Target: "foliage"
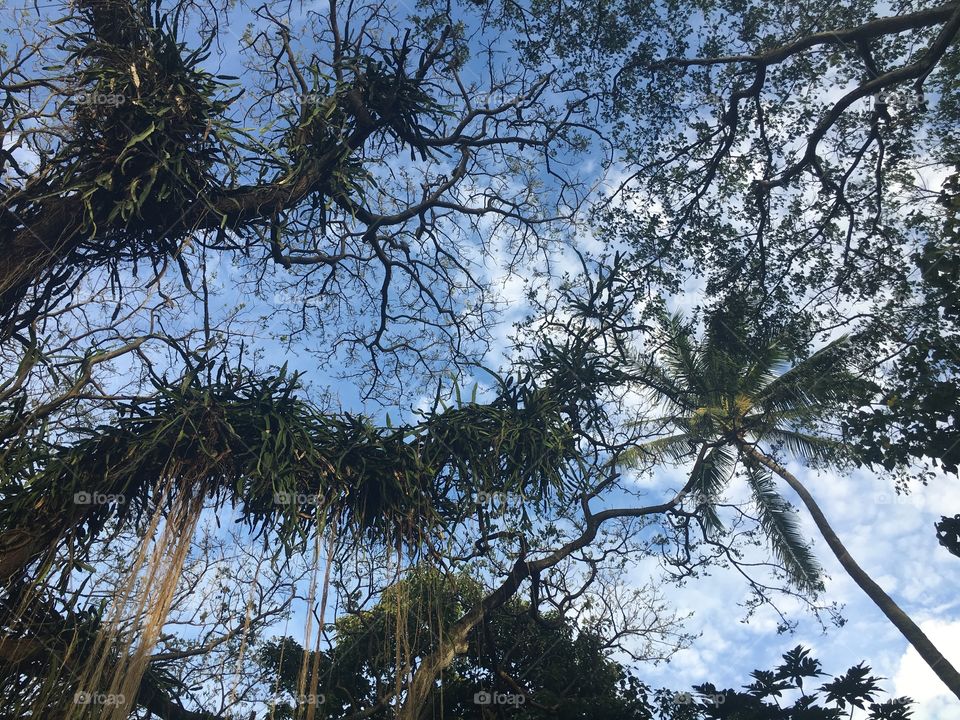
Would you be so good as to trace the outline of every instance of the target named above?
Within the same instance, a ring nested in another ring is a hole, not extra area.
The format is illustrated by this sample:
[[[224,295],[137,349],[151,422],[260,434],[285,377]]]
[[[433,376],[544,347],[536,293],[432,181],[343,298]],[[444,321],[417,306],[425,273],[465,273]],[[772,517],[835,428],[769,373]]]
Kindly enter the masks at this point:
[[[755,670],[744,690],[719,690],[711,683],[696,685],[691,692],[653,689],[611,657],[598,636],[583,628],[577,630],[559,614],[537,617],[526,602],[515,600],[494,612],[471,637],[468,648],[441,679],[425,717],[486,718],[487,708],[474,702],[474,693],[488,691],[526,699],[497,709],[508,717],[529,720],[548,718],[585,720],[618,717],[642,720],[842,720],[854,707],[866,711],[868,720],[910,720],[910,698],[877,699],[882,689],[863,663],[824,683],[821,663],[800,645],[783,654],[783,662],[772,670]],[[362,705],[373,706],[392,688],[397,642],[409,658],[416,659],[440,637],[462,602],[470,605],[479,590],[476,581],[466,576],[444,579],[434,571],[420,567],[394,586],[384,600],[371,610],[337,618],[335,643],[317,657],[290,637],[269,641],[259,650],[259,661],[269,672],[270,683],[279,691],[276,718],[294,718],[304,682],[299,669],[318,660],[317,686],[325,699],[317,716],[333,719],[348,717]],[[373,718],[390,718],[392,711],[384,706]]]
[[[66,56],[64,65],[78,67],[78,94],[71,133],[53,162],[61,167],[59,181],[67,192],[76,193],[84,200],[90,245],[101,235],[109,235],[111,225],[126,231],[115,239],[122,247],[104,248],[99,255],[85,256],[87,262],[101,262],[120,251],[124,257],[136,259],[139,253],[155,259],[176,247],[160,228],[182,214],[213,183],[212,166],[224,158],[220,143],[229,142],[229,130],[220,119],[232,101],[217,99],[227,85],[203,69],[213,37],[191,51],[178,36],[181,11],[163,12],[158,2],[129,7],[122,3],[96,1],[78,4],[82,28],[71,32],[61,29]],[[77,19],[63,18],[60,28],[66,23]]]
[[[8,533],[45,525],[54,544],[65,540],[71,556],[80,562],[110,521],[141,524],[159,508],[169,508],[180,493],[191,492],[240,507],[241,518],[257,531],[279,537],[291,546],[310,527],[321,532],[329,526],[344,534],[367,534],[384,542],[417,539],[471,511],[475,492],[484,491],[530,496],[541,506],[564,501],[565,465],[575,457],[573,438],[554,401],[524,386],[504,383],[505,394],[490,404],[467,403],[427,417],[420,425],[379,428],[360,417],[326,415],[296,396],[297,377],[260,378],[222,371],[213,384],[193,374],[175,386],[160,386],[151,402],[126,406],[110,424],[80,432],[83,437],[35,445],[33,455],[13,454],[18,465],[6,465],[0,493],[0,526]],[[94,499],[77,502],[78,493]]]
[[[798,645],[783,655],[783,663],[772,670],[756,670],[751,675],[755,681],[746,687],[746,692],[732,690],[718,691],[714,685],[708,683],[696,686],[697,692],[707,696],[706,700],[698,703],[699,717],[709,720],[837,720],[851,717],[855,707],[865,711],[867,720],[909,720],[912,714],[910,706],[914,701],[904,697],[878,702],[875,696],[881,691],[877,683],[879,679],[870,675],[870,668],[862,663],[815,689],[809,684],[824,675],[819,661],[810,656],[810,651]]]
[[[960,557],[960,515],[956,515],[952,518],[942,516],[940,522],[936,523],[937,536],[939,543],[954,555]]]
[[[611,658],[600,637],[585,629],[577,630],[558,613],[536,616],[527,602],[515,599],[491,614],[471,636],[466,650],[445,673],[427,711],[429,717],[484,718],[484,707],[475,703],[474,695],[483,691],[513,694],[521,692],[526,699],[508,714],[519,718],[553,717],[563,719],[620,717],[635,720],[650,720],[651,689]],[[363,706],[373,706],[392,691],[395,682],[397,652],[408,663],[431,651],[460,612],[477,601],[483,588],[471,576],[445,576],[427,566],[412,570],[372,609],[336,619],[336,644],[320,654],[318,686],[324,698],[321,718],[346,718]],[[277,718],[295,718],[295,700],[303,694],[299,670],[305,662],[309,668],[315,657],[290,637],[268,642],[260,651],[260,661],[273,672],[285,702],[277,706]],[[385,705],[373,718],[393,717],[393,710]]]
[[[946,182],[942,200],[947,209],[947,217],[941,234],[931,238],[915,256],[914,261],[925,282],[926,298],[921,313],[929,318],[928,324],[916,334],[894,365],[892,387],[881,406],[859,412],[847,421],[847,429],[861,447],[864,459],[890,469],[915,461],[927,460],[950,473],[957,474],[960,463],[960,436],[957,431],[957,420],[960,416],[960,389],[956,380],[960,374],[960,356],[956,350],[960,337],[960,240],[958,218],[960,207],[960,174],[955,174]]]
[[[28,2],[0,27],[0,585],[0,671],[35,713],[62,714],[59,702],[44,707],[37,686],[69,687],[53,676],[85,634],[113,649],[110,616],[138,642],[109,656],[121,676],[130,650],[133,714],[205,720],[204,701],[171,702],[192,687],[191,669],[243,664],[245,647],[269,621],[257,616],[213,634],[216,657],[165,616],[183,569],[156,548],[175,547],[182,563],[200,514],[235,509],[249,538],[302,562],[310,540],[329,542],[324,604],[331,572],[365,570],[344,548],[367,552],[386,567],[366,575],[366,601],[336,620],[337,645],[303,649],[290,637],[267,642],[259,658],[294,701],[317,662],[333,714],[417,717],[417,680],[444,685],[429,709],[453,718],[493,715],[472,703],[479,688],[530,692],[519,716],[600,717],[826,717],[874,703],[875,680],[862,665],[821,688],[822,706],[801,685],[820,669],[800,648],[720,706],[666,701],[611,659],[609,649],[626,626],[572,616],[597,595],[608,612],[625,608],[610,579],[651,548],[646,524],[660,518],[678,542],[681,572],[739,556],[736,538],[766,536],[776,559],[805,600],[822,588],[818,565],[765,461],[787,452],[814,464],[861,464],[900,469],[920,459],[957,472],[958,199],[957,150],[960,8],[942,5],[712,0],[661,3],[480,0],[328,3],[299,13],[273,1],[251,5],[224,0],[75,0],[66,11]],[[538,312],[517,331],[516,373],[495,381],[486,402],[424,398],[439,372],[475,370],[488,356],[518,279]],[[408,413],[399,425],[329,408],[351,407],[353,389],[341,384],[330,403],[280,368],[288,354],[317,372],[354,378],[358,402],[392,400]],[[622,481],[616,462],[647,471],[695,460],[685,492],[643,507],[615,507],[637,489]],[[154,553],[138,595],[99,586],[103,550]],[[750,533],[724,527],[723,492],[736,473],[751,492]],[[692,523],[714,556],[690,560]],[[877,718],[903,718],[905,704],[869,709]],[[678,303],[692,308],[690,322],[657,311]],[[397,562],[425,563],[395,585]],[[39,648],[17,672],[19,642]],[[952,550],[955,530],[946,517],[937,529]],[[793,691],[809,706],[774,707]],[[233,713],[241,701],[230,695],[217,714]],[[526,353],[524,331],[536,327],[533,353]],[[151,652],[155,642],[193,658]],[[470,638],[447,654],[445,638]],[[707,319],[702,341],[693,330],[695,318]],[[152,622],[140,633],[137,603]],[[484,583],[460,573],[480,567]],[[491,509],[484,497],[511,498]]]
[[[333,332],[339,344],[368,353],[376,373],[381,354],[435,370],[444,361],[433,351],[441,344],[456,354],[484,336],[496,302],[479,276],[473,252],[489,255],[481,218],[514,232],[522,255],[551,246],[554,238],[541,228],[543,201],[583,182],[571,175],[558,186],[526,181],[540,174],[535,158],[574,147],[562,129],[581,113],[581,91],[557,87],[548,94],[549,75],[527,69],[505,78],[492,66],[463,82],[459,73],[470,56],[463,25],[451,8],[422,16],[370,2],[349,12],[338,6],[294,17],[269,3],[252,9],[227,2],[82,0],[63,17],[50,17],[47,4],[23,24],[19,45],[3,75],[4,143],[0,153],[0,227],[8,249],[0,263],[0,333],[4,340],[63,309],[77,323],[74,293],[108,291],[122,304],[134,301],[143,264],[168,295],[209,296],[209,287],[193,285],[201,276],[198,247],[215,261],[234,262],[262,301],[282,290],[318,299],[327,311],[304,318],[303,333]],[[529,189],[519,195],[497,181],[475,193],[477,179],[522,176]],[[568,117],[555,121],[549,110],[554,103],[568,108]],[[164,275],[171,266],[178,270],[182,285]],[[266,263],[290,275],[260,272]],[[244,30],[235,36],[226,31],[237,24]],[[297,320],[296,306],[282,313]]]
[[[655,288],[672,295],[703,286],[694,304],[706,310],[736,295],[753,298],[757,321],[774,316],[805,343],[823,328],[839,328],[860,340],[863,369],[883,386],[884,403],[851,419],[846,429],[870,462],[891,469],[929,460],[956,474],[957,460],[956,250],[958,89],[960,19],[954,4],[881,6],[867,1],[839,4],[810,0],[774,8],[762,0],[643,3],[615,0],[585,10],[574,3],[535,2],[522,11],[503,1],[503,22],[516,32],[528,63],[559,66],[569,83],[598,86],[599,125],[616,149],[624,170],[595,207],[593,230],[610,247],[627,250],[635,269]]]

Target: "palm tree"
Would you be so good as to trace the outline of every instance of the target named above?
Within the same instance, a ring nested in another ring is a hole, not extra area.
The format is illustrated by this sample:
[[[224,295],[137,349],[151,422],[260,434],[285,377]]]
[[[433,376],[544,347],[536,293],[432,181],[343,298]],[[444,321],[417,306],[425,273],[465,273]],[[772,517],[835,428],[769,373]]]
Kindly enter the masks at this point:
[[[820,569],[772,475],[778,476],[796,492],[841,566],[895,626],[954,694],[960,699],[960,675],[895,601],[856,563],[803,483],[774,458],[774,452],[782,448],[804,460],[835,464],[850,456],[850,448],[821,432],[827,418],[843,404],[868,398],[873,386],[848,370],[849,339],[842,337],[790,367],[784,343],[777,338],[745,341],[741,326],[725,316],[713,316],[701,343],[695,340],[692,328],[677,315],[666,319],[660,345],[641,375],[665,415],[657,421],[671,434],[636,448],[625,461],[632,464],[652,455],[655,460],[683,461],[696,456],[688,488],[698,499],[700,516],[707,530],[723,528],[714,503],[734,473],[735,463],[742,462],[762,527],[776,555],[797,587],[807,590],[821,589]]]

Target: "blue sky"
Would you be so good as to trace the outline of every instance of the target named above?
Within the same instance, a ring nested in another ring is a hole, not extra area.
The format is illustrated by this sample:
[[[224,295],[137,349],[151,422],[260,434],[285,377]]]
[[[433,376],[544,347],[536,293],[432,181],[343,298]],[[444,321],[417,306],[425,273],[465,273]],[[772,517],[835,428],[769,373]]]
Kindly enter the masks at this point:
[[[747,598],[747,584],[734,570],[722,570],[679,589],[664,585],[664,590],[680,609],[694,613],[686,628],[701,635],[689,649],[681,650],[671,663],[644,670],[643,677],[673,687],[708,681],[727,687],[747,682],[749,671],[774,667],[782,653],[799,643],[809,647],[828,673],[837,674],[862,661],[872,666],[875,675],[887,678],[880,686],[897,696],[910,696],[917,700],[915,720],[943,720],[958,717],[955,699],[884,616],[845,573],[817,533],[812,521],[801,509],[801,522],[807,537],[814,538],[814,548],[829,577],[824,598],[842,603],[846,625],[838,628],[829,624],[826,632],[808,615],[792,613],[801,622],[793,634],[776,635],[776,614],[764,608],[747,625],[740,622],[743,613],[734,604]],[[960,491],[954,477],[939,477],[908,495],[896,496],[890,479],[865,470],[842,476],[789,463],[788,468],[805,482],[855,560],[897,601],[953,663],[960,663],[960,600],[956,593],[957,558],[938,545],[933,525],[944,513],[953,513],[960,505]],[[785,488],[785,496],[798,506],[800,501]],[[638,570],[637,580],[646,576],[646,566]]]

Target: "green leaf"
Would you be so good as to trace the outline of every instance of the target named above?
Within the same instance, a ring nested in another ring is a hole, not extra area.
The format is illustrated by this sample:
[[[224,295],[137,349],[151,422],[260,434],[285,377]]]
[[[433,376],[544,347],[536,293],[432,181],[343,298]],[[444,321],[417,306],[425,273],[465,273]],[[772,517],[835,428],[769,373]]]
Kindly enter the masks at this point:
[[[822,569],[808,544],[803,538],[797,518],[790,505],[778,492],[769,471],[755,462],[747,460],[748,480],[759,516],[759,520],[774,554],[782,564],[794,585],[803,591],[812,592],[822,590]]]

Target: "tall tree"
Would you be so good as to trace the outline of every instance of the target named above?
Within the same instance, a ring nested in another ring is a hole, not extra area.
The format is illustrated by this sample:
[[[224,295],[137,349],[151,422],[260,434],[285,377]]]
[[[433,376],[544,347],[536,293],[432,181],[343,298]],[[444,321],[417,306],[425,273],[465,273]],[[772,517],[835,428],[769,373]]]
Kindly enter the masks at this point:
[[[850,450],[834,436],[817,432],[842,406],[855,407],[869,398],[875,388],[848,370],[850,341],[842,337],[789,367],[787,353],[777,338],[750,331],[741,313],[725,311],[712,315],[702,342],[695,341],[692,328],[677,315],[666,320],[655,359],[647,370],[651,392],[667,413],[659,422],[674,433],[638,449],[676,460],[697,454],[691,478],[706,526],[717,527],[721,521],[712,508],[734,473],[735,460],[745,462],[745,476],[771,545],[797,583],[812,588],[819,580],[814,558],[802,540],[789,507],[771,480],[771,472],[781,478],[799,497],[840,565],[902,634],[949,689],[960,698],[960,675],[916,624],[849,554],[808,488],[775,457],[776,452],[784,449],[804,459],[827,463],[849,461]]]
[[[553,83],[549,72],[505,68],[485,60],[511,48],[490,33],[472,39],[452,9],[419,13],[375,3],[345,7],[336,2],[298,15],[282,2],[251,6],[222,2],[94,0],[17,12],[5,26],[10,35],[0,76],[0,326],[8,353],[20,348],[26,371],[37,348],[27,337],[48,318],[88,330],[88,341],[116,327],[112,309],[136,309],[145,287],[177,301],[193,297],[204,304],[206,335],[219,331],[209,266],[231,268],[230,284],[271,307],[273,337],[324,334],[315,356],[368,357],[375,373],[387,362],[433,370],[482,339],[497,301],[488,291],[483,263],[508,258],[503,269],[551,247],[551,234],[576,212],[592,179],[549,165],[549,155],[575,152],[580,143],[573,135],[588,97]],[[134,339],[157,333],[141,307]],[[110,295],[112,310],[99,314],[98,294]],[[277,314],[295,331],[283,334]]]
[[[870,720],[909,720],[912,701],[908,697],[879,701],[879,681],[862,662],[829,681],[821,663],[800,645],[785,653],[780,664],[769,670],[755,670],[741,690],[721,689],[707,681],[687,690],[653,689],[612,657],[603,637],[587,628],[579,628],[557,613],[539,618],[532,617],[525,602],[515,599],[490,615],[470,636],[467,649],[444,675],[422,717],[486,718],[495,715],[535,720],[541,718],[596,720],[611,717],[647,720],[798,720],[809,718],[831,720],[854,717],[858,708]],[[468,577],[442,579],[421,570],[394,586],[382,602],[368,612],[338,619],[337,641],[316,660],[324,716],[333,720],[355,717],[360,698],[376,698],[377,688],[390,688],[395,667],[394,648],[402,629],[394,621],[398,602],[403,609],[434,602],[437,612],[429,617],[408,617],[406,650],[414,660],[439,636],[457,604],[480,592],[479,583]],[[291,637],[264,644],[258,658],[277,688],[276,718],[296,717],[300,667],[307,652]],[[392,717],[391,707],[367,702],[377,710],[368,715],[376,720]],[[496,696],[501,703],[486,702]]]

